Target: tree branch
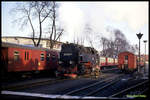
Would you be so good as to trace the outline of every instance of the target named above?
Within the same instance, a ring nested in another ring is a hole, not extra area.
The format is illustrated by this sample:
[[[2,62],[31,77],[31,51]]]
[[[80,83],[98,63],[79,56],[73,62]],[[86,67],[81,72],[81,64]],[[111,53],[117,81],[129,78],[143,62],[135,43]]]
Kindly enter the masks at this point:
[[[64,30],[62,28],[62,31],[61,31],[56,39],[56,41],[59,39],[62,34]]]

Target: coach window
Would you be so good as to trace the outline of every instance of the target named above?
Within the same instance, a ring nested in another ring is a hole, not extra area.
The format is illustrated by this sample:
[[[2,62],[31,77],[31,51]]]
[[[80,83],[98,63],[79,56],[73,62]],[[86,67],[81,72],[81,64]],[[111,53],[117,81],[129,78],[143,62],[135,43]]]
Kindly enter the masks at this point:
[[[18,61],[19,59],[19,52],[18,51],[14,51],[14,61]]]
[[[25,52],[25,60],[29,60],[29,52]]]
[[[26,59],[26,51],[25,53],[25,61]]]
[[[128,60],[128,56],[125,56],[125,60]]]
[[[41,53],[41,57],[40,60],[43,61],[44,61],[44,53]]]
[[[110,59],[108,57],[108,62],[110,62]]]
[[[27,60],[29,60],[29,52],[27,52]]]

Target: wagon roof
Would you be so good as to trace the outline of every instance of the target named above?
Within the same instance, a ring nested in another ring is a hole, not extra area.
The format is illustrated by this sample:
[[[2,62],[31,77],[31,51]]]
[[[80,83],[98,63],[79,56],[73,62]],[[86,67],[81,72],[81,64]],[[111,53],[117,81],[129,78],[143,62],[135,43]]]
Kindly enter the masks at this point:
[[[9,47],[18,48],[29,49],[33,50],[31,49],[36,50],[42,50],[49,51],[49,50],[53,51],[57,51],[59,50],[54,50],[50,49],[37,47],[33,47],[26,45],[21,45],[12,43],[2,42],[1,46],[4,47]]]
[[[123,51],[125,52],[120,52],[119,54],[127,53],[135,55],[134,54],[134,53],[127,51]]]

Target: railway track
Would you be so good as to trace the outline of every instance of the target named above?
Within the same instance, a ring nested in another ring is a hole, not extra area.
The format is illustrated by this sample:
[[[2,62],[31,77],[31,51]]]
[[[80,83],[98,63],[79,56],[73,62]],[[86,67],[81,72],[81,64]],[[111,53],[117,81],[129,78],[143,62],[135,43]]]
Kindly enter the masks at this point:
[[[101,97],[108,97],[110,98],[115,97],[119,97],[117,96],[121,94],[119,93],[123,93],[119,91],[125,90],[129,91],[130,89],[137,88],[140,86],[142,86],[144,87],[145,82],[141,83],[140,83],[141,81],[145,81],[145,80],[137,80],[132,77],[131,77],[128,75],[121,75],[117,77],[112,77],[105,80],[102,80],[95,83],[91,84],[87,86],[82,87],[72,91],[70,91],[62,95],[73,96],[80,96],[84,97],[88,96]],[[147,90],[143,90],[144,93]],[[138,83],[139,83],[141,84],[135,85]],[[130,88],[128,90],[128,87],[132,87]],[[146,80],[146,84],[148,81]],[[146,88],[146,85],[145,86]]]
[[[106,69],[101,71],[101,72],[106,73],[106,72],[110,72],[114,73],[115,72],[119,72],[119,69],[117,68],[113,68],[109,69]]]
[[[19,82],[19,85],[17,82],[13,84],[6,84],[5,86],[5,84],[1,86],[2,88],[2,90],[12,90],[23,89],[31,87],[43,85],[56,83],[57,82],[61,82],[66,80],[70,80],[70,78],[68,79],[69,78],[65,79],[67,78],[63,79],[57,79],[51,78],[53,79],[48,79],[36,81],[33,80],[35,79],[29,80],[24,81],[26,82],[22,81],[24,82]],[[104,75],[102,74],[100,78],[101,79],[106,78],[111,76],[113,74]],[[75,79],[82,78],[86,78],[84,77],[79,77]]]
[[[95,83],[91,84],[87,86],[82,87],[78,89],[65,93],[64,95],[80,96],[87,96],[92,94],[97,91],[98,91],[97,88],[97,87],[101,87],[101,89],[105,88],[105,87],[115,83],[116,82],[120,80],[118,79],[122,78],[120,77],[124,75],[118,75],[116,76],[107,78],[107,79],[99,81]],[[113,80],[116,79],[118,80]]]
[[[141,95],[147,91],[148,91],[148,84],[149,80],[146,80],[130,87],[116,93],[108,97],[110,97],[133,97],[137,95],[138,96],[139,95]],[[134,96],[132,96],[132,95],[133,95]],[[140,97],[141,96],[139,96],[139,97]]]
[[[110,96],[115,97],[119,97],[117,96],[111,96],[119,92],[128,88],[129,87],[135,86],[137,84],[143,82],[141,81],[146,81],[142,79],[140,80],[141,79],[137,80],[135,79],[131,77],[132,78],[127,78],[129,79],[124,78],[114,84],[111,85],[100,91],[95,92],[92,96],[101,97],[112,97]]]
[[[19,84],[9,85],[5,86],[1,86],[2,90],[12,90],[23,89],[31,87],[43,85],[56,83],[57,82],[61,82],[66,80],[70,80],[68,79],[47,79],[45,80],[35,81],[23,82]]]
[[[102,99],[102,98],[106,99],[122,97],[123,96],[130,92],[133,93],[132,91],[138,91],[135,89],[143,87],[143,92],[142,90],[141,95],[145,90],[146,92],[145,87],[149,86],[148,85],[148,80],[141,80],[135,81],[137,80],[132,77],[127,77],[130,75],[126,75],[122,74],[121,75],[117,75],[113,77],[111,77],[108,74],[107,79],[106,79],[101,80],[103,79],[89,81],[86,83],[81,85],[81,87],[77,89],[72,89],[70,91],[66,91],[66,92],[61,94],[57,93],[53,93],[48,95],[35,93],[34,92],[30,94],[28,93],[23,92],[23,91],[19,93],[20,92],[12,92],[21,95],[34,96],[34,95],[37,96],[37,95],[41,96],[45,98],[53,98],[51,97],[60,98],[95,98],[99,99],[98,98]],[[9,94],[9,92],[3,90],[4,94]],[[124,87],[123,84],[126,84]],[[122,85],[118,85],[121,84],[122,82]],[[108,79],[108,76],[110,77]],[[61,90],[64,91],[64,90],[65,89]],[[133,84],[128,84],[131,83]],[[106,76],[104,77],[106,78]],[[77,88],[77,86],[75,87]],[[144,82],[141,82],[142,81]],[[138,83],[140,84],[137,84]],[[136,84],[138,85],[135,85]],[[119,88],[121,89],[118,89]]]
[[[106,74],[104,76],[104,74],[100,76],[102,77],[89,79],[90,81],[84,84],[81,84],[75,85],[70,88],[65,89],[62,91],[60,91],[53,94],[59,94],[63,95],[69,93],[71,91],[77,91],[79,89],[87,86],[87,87],[93,84],[96,84],[100,82],[101,81],[103,81],[107,79],[108,80],[112,78],[112,76],[116,77],[119,76],[114,74],[110,73],[112,74]],[[124,74],[119,74],[122,75]]]

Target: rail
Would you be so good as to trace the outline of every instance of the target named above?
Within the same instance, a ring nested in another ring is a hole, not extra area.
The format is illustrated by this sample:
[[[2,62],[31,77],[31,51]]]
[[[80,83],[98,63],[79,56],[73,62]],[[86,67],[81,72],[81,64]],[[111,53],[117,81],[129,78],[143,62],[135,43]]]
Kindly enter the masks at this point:
[[[82,91],[86,91],[85,90],[93,87],[104,83],[104,82],[109,81],[107,83],[111,82],[112,84],[115,82],[112,82],[115,78],[119,78],[124,75],[120,75],[118,76],[113,77],[100,81],[99,81],[90,85],[77,89],[64,94],[65,95],[71,95]],[[111,85],[110,83],[109,85]],[[106,86],[106,85],[105,84],[105,86]]]
[[[110,68],[112,69],[107,69],[101,71],[104,72],[115,70],[118,70],[118,68]]]
[[[130,87],[121,91],[110,96],[108,97],[114,97],[125,94],[126,93],[130,91],[131,91],[131,90],[143,85],[148,83],[150,81],[148,80],[145,81],[140,83],[136,85]],[[141,93],[142,93],[142,92],[141,91]]]
[[[55,79],[51,80],[53,79],[49,79],[47,80],[37,81],[33,82],[29,82],[16,85],[8,86],[2,86],[2,90],[14,90],[27,88],[35,86],[46,85],[44,84],[48,84],[52,83],[50,84],[63,81],[68,80],[70,79]]]

